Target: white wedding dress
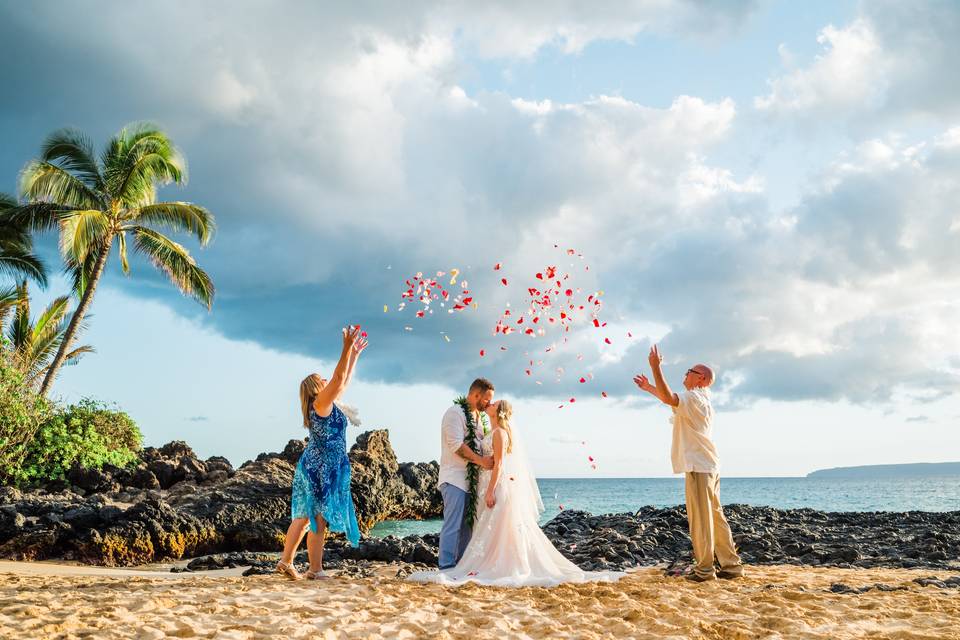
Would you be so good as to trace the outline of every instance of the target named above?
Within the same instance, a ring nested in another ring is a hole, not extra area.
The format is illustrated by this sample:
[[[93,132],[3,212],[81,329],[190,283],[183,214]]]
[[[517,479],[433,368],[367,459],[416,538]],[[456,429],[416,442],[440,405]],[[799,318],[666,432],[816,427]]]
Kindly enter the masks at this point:
[[[443,570],[416,572],[407,577],[409,581],[434,582],[446,585],[460,585],[471,582],[492,586],[515,587],[544,586],[595,581],[615,581],[624,576],[621,572],[587,572],[580,569],[557,550],[538,526],[538,519],[544,508],[536,482],[522,452],[515,442],[513,454],[504,454],[499,482],[495,491],[495,506],[487,509],[484,499],[491,475],[491,471],[481,471],[478,483],[477,516],[470,542],[457,566]],[[493,455],[493,431],[482,440],[482,451],[485,456]]]

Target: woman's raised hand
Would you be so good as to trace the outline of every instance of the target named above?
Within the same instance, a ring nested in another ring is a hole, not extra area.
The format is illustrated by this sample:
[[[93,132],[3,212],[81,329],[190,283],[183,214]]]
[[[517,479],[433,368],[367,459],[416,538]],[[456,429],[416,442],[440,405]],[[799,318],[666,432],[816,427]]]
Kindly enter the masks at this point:
[[[352,348],[356,355],[359,356],[368,345],[368,339],[362,336],[355,341]]]
[[[359,325],[348,325],[342,329],[344,349],[352,349],[360,336],[360,329]]]

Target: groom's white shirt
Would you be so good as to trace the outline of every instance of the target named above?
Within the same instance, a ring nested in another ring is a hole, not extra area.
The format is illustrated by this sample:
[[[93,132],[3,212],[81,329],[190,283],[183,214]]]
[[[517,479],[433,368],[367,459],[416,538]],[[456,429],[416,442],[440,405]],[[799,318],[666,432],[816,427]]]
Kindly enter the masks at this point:
[[[466,475],[467,467],[467,461],[455,452],[464,444],[467,434],[466,419],[460,406],[455,404],[446,411],[442,419],[441,430],[441,451],[438,482],[438,486],[447,483],[457,487],[464,491],[469,491]]]

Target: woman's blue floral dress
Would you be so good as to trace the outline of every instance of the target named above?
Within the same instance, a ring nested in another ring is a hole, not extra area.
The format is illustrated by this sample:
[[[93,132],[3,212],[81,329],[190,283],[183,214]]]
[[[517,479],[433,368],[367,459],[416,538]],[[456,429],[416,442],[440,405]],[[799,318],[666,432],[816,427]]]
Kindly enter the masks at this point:
[[[346,450],[346,433],[347,418],[335,404],[331,413],[328,417],[319,417],[311,406],[309,410],[310,437],[306,448],[299,460],[293,479],[291,513],[293,518],[308,518],[311,530],[316,533],[318,529],[316,517],[319,513],[325,520],[330,531],[343,532],[351,544],[357,547],[359,540],[359,530],[351,494],[351,469]]]

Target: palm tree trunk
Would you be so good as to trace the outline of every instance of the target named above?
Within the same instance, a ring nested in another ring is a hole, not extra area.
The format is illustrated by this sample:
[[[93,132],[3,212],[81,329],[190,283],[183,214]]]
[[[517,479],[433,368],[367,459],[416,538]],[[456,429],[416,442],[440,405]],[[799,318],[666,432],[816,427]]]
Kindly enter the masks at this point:
[[[39,390],[39,396],[45,396],[63,363],[69,350],[76,333],[91,302],[99,280],[103,272],[112,244],[114,236],[110,234],[106,239],[103,248],[94,265],[88,285],[84,291],[77,309],[72,316],[54,360],[49,367]]]

